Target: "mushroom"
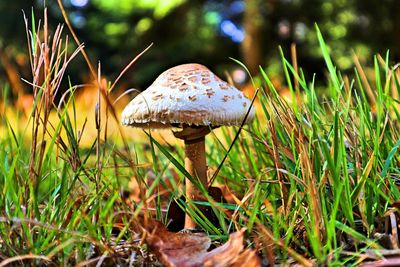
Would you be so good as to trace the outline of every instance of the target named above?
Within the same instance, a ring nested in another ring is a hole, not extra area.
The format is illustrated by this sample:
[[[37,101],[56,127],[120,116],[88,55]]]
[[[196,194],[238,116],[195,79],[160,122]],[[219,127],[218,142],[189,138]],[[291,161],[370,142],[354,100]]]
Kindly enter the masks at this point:
[[[151,128],[180,127],[182,131],[174,132],[175,137],[183,140],[185,145],[185,167],[189,174],[207,188],[207,170],[205,154],[205,136],[209,133],[210,129],[224,125],[241,125],[250,107],[250,101],[237,89],[219,78],[203,65],[197,64],[184,64],[166,70],[144,91],[135,97],[125,108],[122,113],[122,124],[127,126]],[[199,200],[200,191],[186,178],[186,197],[195,200]],[[186,215],[185,222],[185,228],[193,228],[197,225]],[[255,109],[251,108],[246,123],[254,119]]]

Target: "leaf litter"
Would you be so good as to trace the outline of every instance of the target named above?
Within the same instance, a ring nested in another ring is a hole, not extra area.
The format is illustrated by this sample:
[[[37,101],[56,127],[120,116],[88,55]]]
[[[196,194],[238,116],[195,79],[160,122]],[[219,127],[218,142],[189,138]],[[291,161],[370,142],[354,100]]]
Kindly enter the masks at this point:
[[[145,240],[151,251],[157,255],[159,261],[167,267],[187,267],[210,266],[222,267],[233,266],[245,266],[252,267],[261,266],[261,262],[259,258],[256,254],[255,250],[244,247],[244,235],[246,228],[240,230],[231,234],[228,241],[223,245],[212,250],[208,251],[211,245],[211,240],[205,233],[198,233],[180,232],[176,233],[168,231],[166,227],[161,222],[153,220],[149,220],[144,230],[146,235]]]

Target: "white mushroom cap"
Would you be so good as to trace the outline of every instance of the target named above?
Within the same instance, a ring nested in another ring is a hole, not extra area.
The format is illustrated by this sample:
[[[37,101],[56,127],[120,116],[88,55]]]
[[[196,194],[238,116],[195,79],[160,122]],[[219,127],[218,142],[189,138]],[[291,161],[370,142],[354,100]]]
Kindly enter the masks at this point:
[[[122,113],[122,124],[137,127],[150,127],[155,128],[168,127],[172,124],[182,124],[204,126],[240,125],[250,107],[250,102],[241,91],[223,81],[204,66],[199,64],[184,64],[169,69],[164,72],[155,80],[153,84],[144,91],[135,97],[125,108]],[[251,121],[255,114],[253,106],[246,121]]]

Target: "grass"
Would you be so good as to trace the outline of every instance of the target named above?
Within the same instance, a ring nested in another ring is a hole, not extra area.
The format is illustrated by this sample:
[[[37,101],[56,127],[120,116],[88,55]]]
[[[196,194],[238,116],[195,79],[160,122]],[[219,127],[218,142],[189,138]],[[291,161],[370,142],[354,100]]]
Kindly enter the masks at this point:
[[[400,159],[399,102],[400,88],[398,67],[390,65],[389,54],[384,58],[375,55],[373,62],[374,74],[368,78],[356,57],[354,73],[343,75],[335,67],[321,33],[316,26],[321,53],[326,63],[327,77],[306,77],[302,71],[290,63],[281,51],[283,72],[292,97],[289,102],[280,97],[270,80],[269,75],[260,68],[261,75],[254,81],[261,86],[256,100],[257,118],[250,126],[244,126],[236,141],[235,137],[239,129],[222,127],[207,137],[207,157],[211,175],[219,170],[214,183],[228,191],[229,203],[218,203],[206,194],[207,200],[199,204],[211,206],[218,219],[217,224],[197,210],[188,210],[201,227],[215,240],[225,241],[231,232],[246,226],[249,240],[263,258],[278,263],[298,262],[303,265],[324,264],[333,266],[356,265],[368,258],[380,258],[386,249],[393,249],[399,245],[396,237],[389,234],[398,226],[390,227],[390,220],[398,217]],[[96,129],[87,129],[86,123],[78,124],[78,114],[82,115],[74,94],[76,87],[71,84],[62,106],[54,106],[53,101],[61,81],[69,80],[62,75],[70,59],[82,52],[81,46],[71,54],[70,45],[61,39],[62,31],[58,27],[51,38],[46,19],[43,26],[35,25],[34,15],[28,36],[33,75],[34,106],[25,127],[20,127],[22,122],[8,117],[7,90],[3,90],[3,103],[0,128],[4,129],[0,139],[0,258],[0,267],[12,262],[29,261],[33,264],[64,265],[83,265],[91,263],[128,264],[132,254],[134,264],[153,262],[141,240],[140,232],[133,225],[144,224],[150,216],[167,223],[166,207],[176,198],[179,206],[188,209],[187,203],[178,200],[181,194],[180,183],[187,174],[183,166],[183,149],[178,143],[166,145],[147,130],[148,146],[126,138],[123,130],[111,134],[107,128],[117,112],[110,103],[111,92],[100,80],[97,84],[99,92]],[[88,146],[81,145],[81,136],[84,131],[96,131],[97,138]],[[120,191],[130,182],[135,184],[136,198],[126,196]],[[394,241],[389,246],[378,239],[387,236]],[[327,84],[322,92],[316,89],[317,84]],[[121,250],[120,243],[130,246],[128,251]],[[51,114],[56,114],[57,120],[50,120]],[[292,84],[299,84],[300,90],[293,88]]]

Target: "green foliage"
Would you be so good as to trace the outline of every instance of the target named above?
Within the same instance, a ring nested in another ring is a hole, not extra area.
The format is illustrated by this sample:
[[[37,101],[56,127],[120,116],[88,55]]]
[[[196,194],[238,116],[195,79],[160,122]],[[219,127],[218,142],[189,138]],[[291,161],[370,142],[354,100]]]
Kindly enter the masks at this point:
[[[124,77],[129,87],[144,88],[152,81],[154,75],[177,63],[196,62],[204,63],[223,74],[221,66],[225,64],[228,57],[240,58],[246,61],[242,56],[243,43],[236,43],[222,33],[222,22],[230,21],[240,28],[244,27],[244,10],[241,5],[257,4],[260,15],[256,22],[262,28],[260,40],[263,50],[260,61],[267,67],[272,78],[282,73],[280,66],[281,57],[276,52],[279,45],[287,55],[293,42],[298,46],[298,58],[302,65],[304,74],[310,77],[316,72],[319,82],[323,81],[323,61],[318,39],[314,33],[314,23],[318,23],[330,45],[328,51],[338,67],[346,73],[351,71],[353,50],[363,62],[370,61],[374,52],[382,53],[389,49],[395,62],[399,57],[399,41],[397,30],[400,26],[399,21],[393,14],[399,13],[399,6],[395,0],[389,0],[383,5],[375,1],[354,0],[350,1],[335,0],[322,2],[310,1],[279,1],[275,2],[247,0],[231,1],[197,1],[173,0],[169,1],[153,0],[92,0],[84,7],[74,6],[71,1],[65,0],[65,5],[72,23],[86,47],[91,59],[101,61],[103,66],[103,74],[109,77],[115,77],[127,63],[130,57],[136,54],[149,44],[154,43],[153,48],[141,59],[142,65],[133,73]],[[53,24],[63,21],[56,1],[34,1],[16,0],[12,2],[0,3],[0,12],[4,15],[0,16],[0,54],[5,55],[7,62],[12,64],[25,78],[29,70],[29,60],[23,52],[26,50],[23,22],[21,18],[21,10],[28,14],[32,9],[39,13],[44,7],[44,2],[49,8],[49,21]],[[82,61],[77,60],[69,70],[76,84],[86,82],[88,74],[80,68]],[[0,65],[0,83],[10,79],[9,75]]]
[[[95,0],[92,2],[106,12],[111,12],[115,13],[119,15],[128,15],[134,12],[142,10],[152,10],[153,14],[156,19],[160,19],[166,15],[172,10],[178,6],[185,2],[185,0],[171,0],[167,1],[157,0]]]

